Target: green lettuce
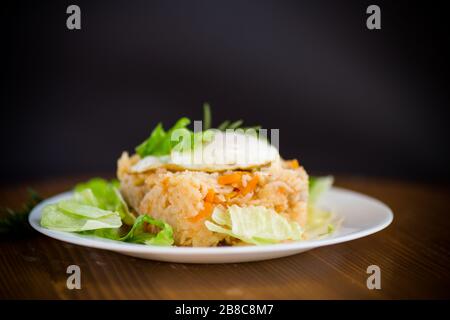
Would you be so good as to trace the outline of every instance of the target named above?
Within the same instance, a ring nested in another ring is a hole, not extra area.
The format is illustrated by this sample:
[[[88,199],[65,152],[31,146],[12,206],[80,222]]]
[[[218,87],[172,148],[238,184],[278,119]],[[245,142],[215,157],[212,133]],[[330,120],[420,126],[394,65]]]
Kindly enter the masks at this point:
[[[149,156],[163,157],[169,155],[174,150],[179,152],[188,151],[205,142],[210,142],[214,134],[213,130],[207,130],[196,132],[194,132],[186,127],[190,124],[189,118],[180,118],[171,129],[166,132],[160,122],[153,131],[148,139],[135,148],[135,152],[142,158]],[[176,130],[176,136],[173,135]]]
[[[64,231],[78,232],[101,229],[113,229],[121,227],[123,222],[130,225],[134,223],[134,216],[129,212],[126,204],[118,191],[116,182],[109,182],[103,179],[95,178],[87,182],[79,184],[75,187],[73,196],[67,200],[63,200],[57,203],[46,206],[43,210],[41,221],[42,226],[50,229]]]
[[[334,179],[332,176],[325,176],[323,177],[309,177],[309,194],[307,223],[305,227],[305,235],[307,239],[312,239],[322,237],[331,234],[336,228],[335,214],[331,211],[320,208],[317,204],[321,196],[330,189],[333,183]]]
[[[305,235],[307,239],[313,239],[322,237],[330,234],[335,231],[336,225],[335,216],[332,211],[322,209],[316,206],[308,205],[308,212],[307,223],[305,227]]]
[[[176,141],[172,141],[172,134],[175,130],[186,129],[191,122],[188,118],[184,117],[176,122],[173,127],[166,132],[160,122],[152,132],[149,138],[136,147],[135,152],[142,158],[149,155],[158,156],[169,155],[172,149],[178,142]]]
[[[73,202],[70,206],[71,210],[76,212],[65,211],[64,207],[66,203],[60,206],[63,203],[49,205],[44,208],[41,219],[41,225],[46,228],[54,230],[75,232],[105,228],[119,228],[122,224],[119,214],[115,212],[98,209],[101,210],[91,214],[86,214],[85,208],[86,206]],[[96,219],[92,217],[96,215]]]
[[[121,228],[105,229],[100,229],[83,232],[82,234],[87,235],[110,239],[124,242],[151,245],[168,246],[172,246],[174,242],[172,226],[160,220],[155,219],[147,215],[142,215],[137,218],[129,231],[124,233]],[[151,233],[146,230],[146,224],[155,226],[160,230],[156,233]]]
[[[131,214],[126,203],[118,190],[118,182],[114,181],[110,182],[99,178],[94,178],[87,182],[79,184],[75,187],[73,196],[69,199],[61,201],[57,203],[44,206],[40,224],[47,229],[71,232],[77,232],[81,234],[121,241],[133,243],[140,243],[150,245],[172,245],[174,241],[173,238],[173,231],[170,225],[164,222],[153,218],[147,215],[143,215],[136,218]],[[155,226],[159,231],[155,233],[148,232],[146,229],[147,224]]]
[[[168,224],[162,221],[153,218],[147,215],[140,215],[136,220],[133,226],[129,232],[118,240],[127,242],[136,243],[141,243],[149,245],[164,245],[171,246],[174,242],[173,235],[173,231],[172,227]],[[155,226],[161,231],[155,234],[147,232],[145,223]]]
[[[118,190],[118,182],[116,181],[109,182],[106,180],[99,178],[93,178],[87,182],[78,184],[75,188],[74,199],[79,202],[85,204],[105,210],[117,212],[124,223],[128,225],[133,225],[135,218],[129,211],[126,203]]]
[[[316,204],[322,194],[329,190],[333,184],[334,180],[335,179],[331,176],[326,176],[322,177],[309,177],[309,204]]]
[[[303,231],[298,223],[290,221],[273,210],[262,206],[257,206],[241,207],[234,205],[225,209],[221,207],[216,207],[212,215],[213,222],[207,221],[205,223],[206,227],[211,231],[226,234],[251,244],[260,245],[276,243],[287,240],[301,240]]]
[[[210,103],[203,103],[203,130],[198,132],[194,132],[188,128],[191,122],[189,118],[183,117],[180,119],[167,131],[163,127],[162,123],[158,123],[148,138],[135,148],[136,153],[142,158],[149,156],[155,156],[157,157],[169,155],[174,148],[179,152],[188,151],[193,149],[202,143],[210,141],[214,133],[211,129],[212,127],[212,117]],[[246,128],[242,127],[243,120],[238,120],[231,123],[228,119],[218,126],[216,130],[239,129],[237,128],[248,129],[259,129],[261,126],[248,127]],[[177,135],[180,139],[173,140],[172,134],[177,130]]]

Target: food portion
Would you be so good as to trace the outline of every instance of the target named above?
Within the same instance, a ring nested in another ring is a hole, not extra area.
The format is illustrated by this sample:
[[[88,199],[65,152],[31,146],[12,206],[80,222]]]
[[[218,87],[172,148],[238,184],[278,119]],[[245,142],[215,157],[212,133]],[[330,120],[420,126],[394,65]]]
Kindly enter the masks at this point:
[[[164,220],[172,226],[176,245],[191,246],[215,246],[221,244],[234,244],[238,242],[238,238],[211,229],[206,222],[211,221],[214,210],[226,210],[233,206],[240,208],[254,207],[253,211],[270,212],[283,219],[286,223],[293,222],[298,223],[299,229],[306,224],[307,214],[308,188],[308,177],[304,169],[294,161],[277,160],[260,167],[255,167],[250,170],[230,170],[214,172],[183,170],[171,170],[164,167],[157,168],[140,173],[136,173],[133,168],[140,160],[139,155],[130,157],[125,152],[118,162],[118,176],[121,186],[121,191],[128,204],[137,212],[150,215],[158,219]],[[288,237],[284,240],[297,240],[301,238],[301,232],[294,237]]]
[[[257,131],[253,128],[241,128],[242,121],[224,122],[215,129],[210,128],[211,121],[209,109],[206,105],[202,131],[193,131],[188,128],[191,120],[182,118],[166,131],[159,123],[149,137],[136,148],[136,154],[130,155],[125,151],[118,161],[117,175],[119,182],[109,182],[99,179],[94,179],[75,188],[72,198],[44,207],[41,225],[50,229],[74,232],[121,241],[151,245],[167,245],[205,247],[228,245],[261,245],[317,238],[331,233],[335,228],[332,224],[333,216],[330,212],[319,209],[316,205],[319,196],[331,186],[332,178],[311,179],[297,160],[284,160],[280,155],[277,148],[270,143],[261,131]]]

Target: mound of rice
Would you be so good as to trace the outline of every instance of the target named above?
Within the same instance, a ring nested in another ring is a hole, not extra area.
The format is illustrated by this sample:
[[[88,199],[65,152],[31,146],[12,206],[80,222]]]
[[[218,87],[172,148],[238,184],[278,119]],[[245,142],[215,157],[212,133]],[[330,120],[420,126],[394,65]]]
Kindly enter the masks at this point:
[[[276,161],[267,166],[247,171],[238,171],[242,178],[239,185],[218,183],[221,176],[232,174],[234,172],[216,172],[212,173],[197,171],[171,171],[161,168],[141,173],[132,172],[130,168],[140,160],[139,156],[135,155],[131,157],[125,152],[118,161],[118,170],[117,174],[121,184],[121,192],[128,203],[138,214],[148,214],[157,219],[165,221],[173,227],[174,233],[175,245],[182,246],[210,246],[238,244],[239,241],[226,235],[209,231],[204,224],[205,220],[210,219],[211,207],[218,205],[226,206],[234,204],[244,207],[249,205],[262,206],[273,209],[289,219],[297,222],[302,226],[306,224],[308,191],[308,176],[304,169],[295,161]],[[257,185],[248,192],[240,192],[253,179]],[[207,210],[209,214],[204,215]]]

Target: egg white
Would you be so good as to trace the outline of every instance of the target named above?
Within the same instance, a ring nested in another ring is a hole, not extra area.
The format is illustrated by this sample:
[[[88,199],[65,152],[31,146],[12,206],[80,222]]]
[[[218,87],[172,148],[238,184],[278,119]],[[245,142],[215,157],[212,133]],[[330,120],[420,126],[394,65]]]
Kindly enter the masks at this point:
[[[169,156],[155,157],[157,156],[148,156],[142,159],[131,168],[131,171],[139,173],[160,168],[165,168],[173,170],[186,170],[211,172],[242,169],[246,170],[267,165],[273,161],[277,161],[280,157],[278,150],[272,145],[265,140],[249,134],[234,132],[216,132],[211,141],[207,142],[195,147],[194,150],[190,150],[182,152],[173,150]]]

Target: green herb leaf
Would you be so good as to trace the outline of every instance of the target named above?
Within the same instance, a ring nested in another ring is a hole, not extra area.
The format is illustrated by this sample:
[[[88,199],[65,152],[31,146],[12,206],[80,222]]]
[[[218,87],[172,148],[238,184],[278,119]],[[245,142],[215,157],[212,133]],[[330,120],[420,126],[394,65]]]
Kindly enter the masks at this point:
[[[209,103],[205,102],[203,105],[203,130],[207,130],[211,128],[212,122],[211,109]]]
[[[217,128],[217,129],[222,131],[227,130],[225,129],[229,126],[230,122],[229,120],[226,120],[222,122]]]
[[[228,125],[226,129],[236,129],[240,127],[243,123],[243,120],[238,120],[236,121],[235,121],[229,125]]]
[[[32,209],[43,200],[41,196],[39,196],[37,192],[30,188],[28,190],[28,201],[24,204],[20,210],[13,210],[9,208],[2,208],[0,212],[1,217],[0,220],[0,236],[18,236],[23,235],[30,232],[32,229],[28,222],[28,217]]]

